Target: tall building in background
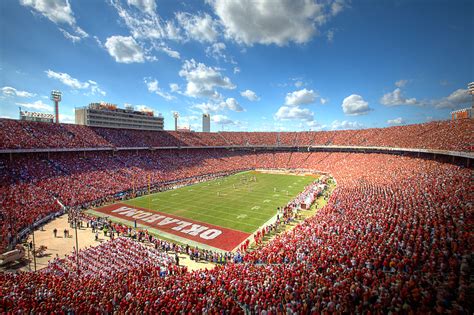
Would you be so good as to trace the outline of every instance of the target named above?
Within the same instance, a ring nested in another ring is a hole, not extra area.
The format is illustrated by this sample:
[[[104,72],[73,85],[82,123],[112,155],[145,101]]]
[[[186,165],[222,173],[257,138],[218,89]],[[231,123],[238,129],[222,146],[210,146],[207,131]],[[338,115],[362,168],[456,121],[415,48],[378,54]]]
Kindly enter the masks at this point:
[[[210,114],[203,114],[202,117],[202,132],[210,132]]]
[[[451,118],[452,120],[463,119],[473,119],[474,117],[474,82],[470,82],[468,85],[468,92],[472,97],[472,103],[471,108],[467,108],[461,109],[454,111],[451,112]]]
[[[160,113],[157,117],[152,110],[136,110],[131,106],[125,106],[125,109],[118,108],[117,105],[103,102],[98,103],[92,103],[88,106],[75,109],[75,120],[76,124],[97,127],[102,127],[126,129],[149,130],[164,130],[164,119]]]

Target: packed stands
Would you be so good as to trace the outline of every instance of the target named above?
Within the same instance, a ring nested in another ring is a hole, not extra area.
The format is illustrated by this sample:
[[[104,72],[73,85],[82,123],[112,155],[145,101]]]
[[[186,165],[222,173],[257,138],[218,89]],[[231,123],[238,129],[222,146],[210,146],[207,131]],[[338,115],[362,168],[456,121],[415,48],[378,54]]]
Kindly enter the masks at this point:
[[[59,276],[63,276],[77,274],[79,269],[79,276],[91,278],[108,279],[113,279],[117,274],[126,272],[135,269],[140,269],[144,267],[152,267],[161,271],[162,277],[180,271],[175,264],[175,260],[170,256],[156,249],[145,246],[128,238],[120,237],[110,241],[102,243],[100,245],[81,250],[77,254],[73,253],[65,258],[56,258],[50,261],[47,268],[40,271],[43,273]]]
[[[0,274],[0,311],[67,312],[151,312],[158,309],[169,313],[180,312],[212,313],[217,312],[242,313],[244,309],[254,313],[412,313],[471,313],[469,297],[470,266],[472,262],[472,197],[470,193],[472,170],[451,164],[409,157],[379,154],[303,152],[254,153],[219,151],[212,153],[201,150],[186,154],[171,152],[167,154],[139,153],[136,163],[133,154],[85,158],[76,170],[73,166],[80,158],[76,156],[50,157],[46,164],[60,163],[64,179],[74,174],[94,172],[108,184],[106,176],[114,176],[128,168],[133,172],[167,170],[167,162],[177,160],[170,167],[170,176],[188,176],[202,172],[235,168],[242,164],[265,168],[298,166],[332,173],[337,182],[337,187],[324,208],[291,231],[281,235],[259,249],[244,255],[244,263],[229,263],[210,271],[172,272],[164,278],[161,268],[147,265],[128,268],[128,272],[115,272],[111,278],[78,276],[71,272],[51,272]],[[23,184],[35,185],[56,174],[48,171],[35,178],[32,166],[24,174],[21,165],[8,164],[7,173],[23,174]],[[98,191],[102,189],[91,175],[81,178]],[[128,254],[136,258],[140,249],[131,244]],[[109,173],[103,173],[100,164],[108,166]],[[69,183],[71,189],[83,189],[73,183]],[[97,267],[95,262],[89,261],[91,270]],[[103,257],[115,257],[106,251]],[[9,178],[15,182],[15,177],[2,175]],[[169,176],[165,171],[161,178]],[[156,167],[147,170],[153,163]],[[114,181],[120,181],[118,174]]]
[[[382,128],[336,131],[302,132],[229,132],[209,133],[127,130],[81,126],[64,124],[52,124],[4,119],[0,119],[0,149],[90,148],[159,147],[220,146],[304,146],[312,145],[319,146],[358,146],[412,148],[457,151],[474,151],[474,144],[471,139],[474,132],[474,120],[470,119],[449,121],[438,121],[420,124]]]
[[[464,151],[473,151],[474,124],[472,120],[446,121],[396,127],[341,131],[261,133],[234,132],[208,133],[135,131],[68,125],[57,125],[0,119],[0,149],[33,149],[74,148],[78,152],[0,154],[0,229],[0,250],[7,248],[20,231],[42,218],[59,210],[59,202],[74,211],[131,196],[133,192],[140,194],[150,184],[157,189],[167,182],[186,179],[191,182],[202,175],[231,172],[245,168],[305,168],[330,173],[338,184],[325,207],[290,231],[279,235],[256,250],[242,253],[242,259],[233,260],[231,255],[216,256],[210,252],[206,260],[225,260],[226,264],[211,270],[188,272],[173,265],[173,260],[164,253],[170,249],[198,256],[202,253],[154,239],[154,250],[122,237],[79,253],[81,273],[77,274],[76,256],[53,260],[45,271],[34,273],[0,274],[0,313],[46,313],[55,312],[72,313],[155,312],[159,310],[168,313],[241,313],[245,311],[258,314],[305,313],[472,313],[470,276],[473,264],[472,169],[440,161],[386,154],[233,150],[204,148],[210,146],[293,146],[326,145],[401,147]],[[82,148],[151,147],[177,147],[204,146],[200,149],[129,150],[80,152]]]

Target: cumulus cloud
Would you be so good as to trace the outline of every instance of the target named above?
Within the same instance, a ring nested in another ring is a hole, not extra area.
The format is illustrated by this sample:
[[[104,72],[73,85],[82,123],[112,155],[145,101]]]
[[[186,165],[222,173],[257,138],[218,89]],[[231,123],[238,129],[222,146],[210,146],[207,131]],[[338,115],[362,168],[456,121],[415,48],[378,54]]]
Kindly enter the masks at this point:
[[[228,98],[224,101],[218,102],[210,102],[198,104],[193,105],[192,108],[198,109],[202,111],[204,113],[214,113],[222,111],[227,109],[232,111],[239,112],[245,111],[245,109],[237,102],[235,98]]]
[[[399,117],[398,118],[392,119],[387,120],[387,124],[392,125],[399,125],[404,123],[404,122],[403,118]]]
[[[292,92],[287,94],[285,98],[285,105],[290,106],[295,106],[307,104],[310,104],[314,102],[317,96],[317,94],[312,90],[307,90],[306,88],[304,89]]]
[[[367,113],[373,109],[369,108],[369,103],[362,98],[362,96],[356,94],[352,94],[344,99],[342,105],[343,112],[347,115],[353,115],[351,116],[367,114]]]
[[[387,106],[409,105],[419,105],[420,103],[418,102],[416,98],[408,98],[404,97],[402,92],[400,88],[396,88],[394,91],[383,95],[380,101],[381,104]]]
[[[244,110],[240,104],[239,105],[235,98],[227,98],[224,103],[225,103],[225,107],[233,111],[240,112],[244,111]]]
[[[153,15],[155,12],[156,8],[156,4],[155,0],[127,0],[127,2],[129,6],[133,6],[137,8],[143,12],[149,14],[149,15]]]
[[[408,80],[406,80],[402,79],[402,80],[397,81],[396,80],[395,85],[400,88],[405,86],[408,82]]]
[[[212,117],[211,115],[211,120],[215,123],[221,125],[236,125],[236,122],[231,119],[228,117],[224,115],[213,115]]]
[[[86,82],[82,82],[78,79],[74,78],[67,73],[60,72],[56,72],[51,70],[44,71],[49,78],[55,79],[59,81],[65,85],[70,87],[76,90],[89,90],[88,94],[89,93],[94,94],[92,95],[99,94],[105,97],[106,93],[99,87],[98,83],[92,80],[87,80]]]
[[[180,88],[178,84],[174,83],[170,83],[172,84],[169,84],[171,92],[175,93],[176,92],[180,92]]]
[[[446,108],[453,109],[469,102],[471,98],[469,94],[467,89],[457,89],[448,96],[438,100],[435,100],[431,101],[431,102],[435,108],[440,109],[444,109]]]
[[[254,91],[248,89],[244,91],[243,91],[240,93],[242,97],[244,97],[249,100],[252,101],[256,101],[260,100],[260,99]]]
[[[310,121],[314,120],[314,113],[309,110],[310,109],[301,108],[298,106],[281,106],[278,110],[274,116],[276,120],[299,120]]]
[[[69,26],[69,28],[76,34],[72,34],[62,28],[58,28],[68,40],[69,39],[74,42],[78,41],[89,36],[84,30],[77,26],[75,18],[69,2],[68,0],[20,0],[20,4],[27,7],[31,8],[33,13],[38,13],[45,17],[55,24],[64,24]]]
[[[195,15],[183,12],[179,12],[175,15],[179,24],[184,30],[187,37],[194,40],[201,42],[215,42],[218,36],[217,26],[217,22],[213,20],[209,14]]]
[[[209,0],[215,14],[220,18],[220,22],[224,28],[225,35],[239,43],[247,45],[252,45],[256,43],[263,44],[274,44],[282,46],[292,42],[300,44],[308,42],[311,38],[319,32],[318,28],[325,23],[332,17],[342,11],[344,7],[342,1],[326,1],[321,3],[317,3],[312,0],[296,0],[292,1],[282,0],[267,0],[251,1],[231,0],[225,1],[213,0]]]
[[[331,125],[331,129],[334,130],[356,129],[362,128],[363,126],[363,125],[357,122],[352,121],[348,121],[344,120],[345,121],[334,120]]]
[[[160,87],[159,88],[159,83],[156,79],[150,78],[144,78],[144,82],[146,85],[149,92],[154,93],[164,98],[169,101],[175,99],[175,97],[166,92],[162,91]]]
[[[45,111],[49,112],[53,111],[53,107],[51,105],[43,103],[41,100],[39,100],[32,103],[15,103],[20,106],[27,108],[32,109],[43,112]]]
[[[12,87],[6,86],[0,89],[2,93],[3,96],[12,97],[21,97],[28,98],[36,96],[36,94],[25,91],[18,90]]]
[[[137,43],[133,37],[115,36],[111,36],[105,41],[105,46],[109,54],[114,58],[116,62],[129,64],[130,63],[142,63],[145,61],[146,57],[141,48]]]
[[[185,61],[179,73],[181,77],[185,78],[187,82],[185,94],[191,97],[205,97],[217,99],[222,97],[216,90],[216,88],[231,89],[235,89],[236,87],[229,78],[224,76],[220,73],[220,69],[208,66],[202,63],[198,63],[193,59]]]
[[[319,123],[315,120],[311,121],[308,121],[306,125],[310,128],[311,131],[320,131],[326,129],[327,126]]]

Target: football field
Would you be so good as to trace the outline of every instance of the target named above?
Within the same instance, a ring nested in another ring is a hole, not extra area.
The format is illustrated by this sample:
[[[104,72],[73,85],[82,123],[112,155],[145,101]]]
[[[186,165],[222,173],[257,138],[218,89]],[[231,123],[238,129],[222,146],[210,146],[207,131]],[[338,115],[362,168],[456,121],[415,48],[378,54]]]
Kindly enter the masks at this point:
[[[138,219],[145,225],[161,230],[168,229],[166,232],[185,238],[190,238],[197,242],[202,242],[211,246],[228,250],[243,240],[257,230],[277,213],[277,208],[285,205],[302,191],[307,185],[315,180],[315,176],[303,176],[284,174],[272,174],[249,171],[209,181],[162,192],[147,195],[121,202],[114,207],[109,206],[94,210],[131,221]],[[211,232],[216,230],[222,233],[214,238],[221,240],[216,243]],[[200,229],[209,232],[199,234]],[[223,238],[226,233],[230,235]],[[224,246],[226,242],[231,244]]]

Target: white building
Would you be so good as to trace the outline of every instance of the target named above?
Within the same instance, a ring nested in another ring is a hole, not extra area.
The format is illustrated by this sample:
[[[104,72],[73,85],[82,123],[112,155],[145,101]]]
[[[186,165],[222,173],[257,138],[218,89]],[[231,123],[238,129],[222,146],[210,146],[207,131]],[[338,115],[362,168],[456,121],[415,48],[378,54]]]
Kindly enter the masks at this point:
[[[89,106],[75,109],[75,120],[76,124],[98,127],[144,130],[163,130],[164,124],[164,119],[161,115],[155,116],[153,111],[142,111],[134,110],[132,106],[128,106],[124,109],[118,108],[117,105],[108,103],[100,102],[102,103],[91,103]]]
[[[210,132],[210,114],[203,114],[202,117],[202,132]]]

